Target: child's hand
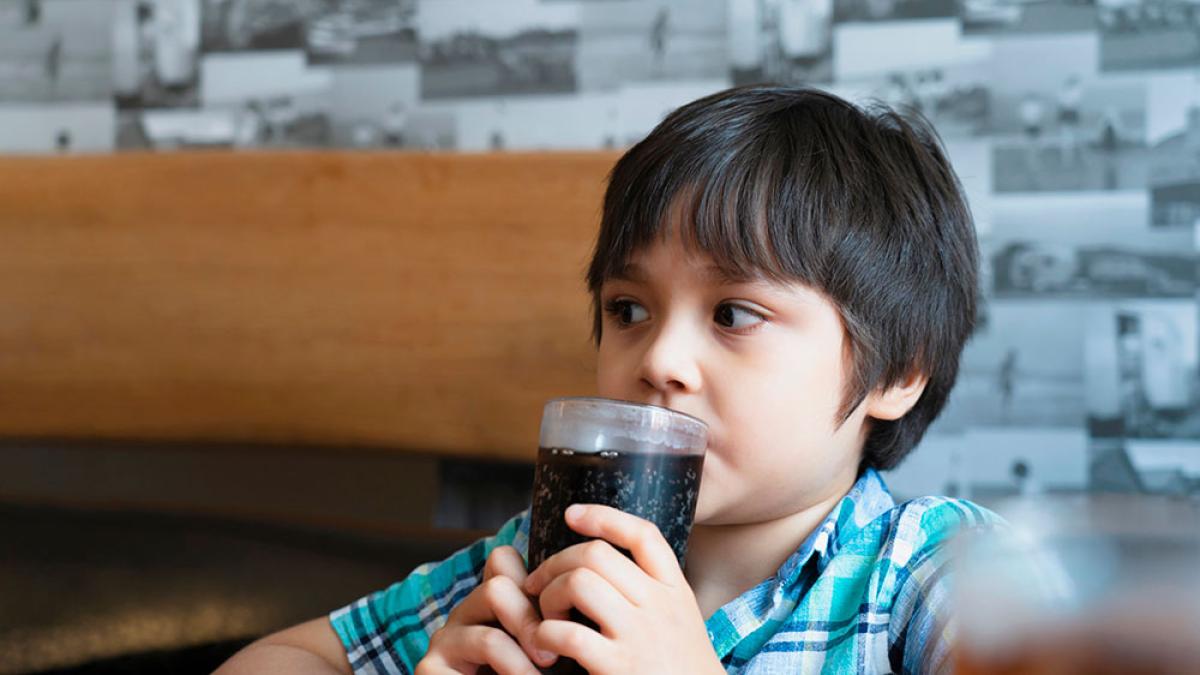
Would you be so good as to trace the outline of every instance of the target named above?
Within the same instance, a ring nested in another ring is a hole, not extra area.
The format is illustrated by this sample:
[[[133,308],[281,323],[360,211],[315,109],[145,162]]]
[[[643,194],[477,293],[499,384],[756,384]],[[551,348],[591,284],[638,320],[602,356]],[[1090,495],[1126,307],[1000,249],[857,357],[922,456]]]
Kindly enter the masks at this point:
[[[534,641],[538,648],[575,659],[592,675],[624,675],[636,673],[703,675],[725,673],[712,647],[698,605],[671,548],[654,524],[609,507],[596,505],[572,505],[566,514],[568,524],[580,534],[601,539],[572,546],[549,558],[525,579],[524,591],[539,598],[543,619]],[[600,626],[601,632],[567,619],[570,608],[577,609]],[[619,552],[614,545],[631,551],[634,561]]]
[[[511,545],[493,549],[485,564],[482,583],[471,592],[450,614],[445,625],[432,636],[428,652],[416,666],[415,675],[476,674],[486,665],[501,675],[539,675],[531,659],[537,658],[537,652],[533,646],[533,639],[540,617],[530,598],[520,588],[526,576],[525,567],[519,553]],[[555,659],[550,655],[537,660],[543,664],[549,664]]]

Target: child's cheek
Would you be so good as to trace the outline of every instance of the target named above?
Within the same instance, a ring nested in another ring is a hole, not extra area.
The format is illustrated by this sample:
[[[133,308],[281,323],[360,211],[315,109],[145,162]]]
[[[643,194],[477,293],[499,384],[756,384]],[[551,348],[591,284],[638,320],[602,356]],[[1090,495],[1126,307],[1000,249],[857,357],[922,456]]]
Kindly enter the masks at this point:
[[[728,489],[714,465],[717,463],[706,457],[696,509],[695,522],[701,524],[705,524],[716,515],[721,505],[722,500],[727,497],[724,492]]]

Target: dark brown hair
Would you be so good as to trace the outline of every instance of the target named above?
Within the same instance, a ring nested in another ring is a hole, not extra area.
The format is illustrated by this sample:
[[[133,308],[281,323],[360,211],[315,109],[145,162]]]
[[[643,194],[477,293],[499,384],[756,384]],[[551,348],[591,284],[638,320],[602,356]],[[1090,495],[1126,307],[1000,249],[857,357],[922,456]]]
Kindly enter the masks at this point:
[[[862,466],[892,469],[910,452],[945,405],[956,378],[961,350],[974,329],[977,303],[978,253],[972,218],[959,181],[950,166],[936,131],[918,113],[900,113],[878,102],[861,108],[821,90],[757,85],[718,92],[677,109],[618,160],[609,177],[599,236],[587,276],[594,312],[593,337],[598,346],[603,325],[599,292],[604,281],[621,272],[632,254],[667,234],[675,207],[686,215],[680,234],[687,247],[700,249],[733,278],[763,276],[780,281],[800,282],[826,295],[839,309],[852,351],[852,365],[837,422],[841,425],[871,391],[896,385],[915,372],[929,376],[927,387],[911,411],[896,421],[873,420],[862,454]]]

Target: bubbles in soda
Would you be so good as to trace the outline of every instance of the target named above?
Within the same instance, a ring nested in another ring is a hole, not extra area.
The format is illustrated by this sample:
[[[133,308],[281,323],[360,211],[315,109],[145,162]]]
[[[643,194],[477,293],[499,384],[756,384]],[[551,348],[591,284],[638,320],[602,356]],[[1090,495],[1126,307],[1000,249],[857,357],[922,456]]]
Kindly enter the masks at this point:
[[[529,552],[531,570],[555,552],[587,539],[569,528],[563,517],[566,507],[576,503],[596,503],[609,505],[655,523],[671,546],[682,567],[696,505],[703,462],[703,455],[680,455],[603,450],[593,453],[577,452],[568,448],[540,448],[535,476]]]
[[[568,448],[543,448],[539,449],[534,485],[529,548],[529,570],[535,569],[547,558],[557,552],[588,539],[570,529],[564,518],[565,508],[574,503],[595,503],[609,505],[655,523],[673,550],[682,568],[695,510],[703,464],[704,455],[680,455],[603,450],[596,452],[578,452]],[[584,675],[586,670],[569,658],[561,658],[543,672],[553,675]],[[599,628],[576,610],[572,610],[570,618],[595,628]]]

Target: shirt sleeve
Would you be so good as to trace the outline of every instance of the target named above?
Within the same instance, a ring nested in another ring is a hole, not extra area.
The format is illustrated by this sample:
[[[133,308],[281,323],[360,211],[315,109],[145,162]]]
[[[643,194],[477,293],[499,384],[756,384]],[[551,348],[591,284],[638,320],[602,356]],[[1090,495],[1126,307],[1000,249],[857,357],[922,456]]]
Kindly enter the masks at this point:
[[[483,566],[492,550],[502,545],[513,545],[525,557],[527,548],[528,514],[527,509],[506,522],[495,535],[478,540],[441,561],[427,563],[418,567],[405,578],[383,590],[373,593],[331,613],[329,619],[344,648],[353,672],[357,675],[410,675],[427,650],[431,635],[443,626],[451,610],[481,582]]]
[[[954,616],[954,563],[950,541],[965,530],[985,531],[1006,525],[999,516],[975,504],[962,500],[939,499],[936,503],[921,509],[908,510],[905,516],[915,516],[914,523],[922,533],[907,562],[901,570],[891,616],[889,659],[896,672],[906,675],[947,675],[955,671],[952,648],[956,635],[957,623]]]

